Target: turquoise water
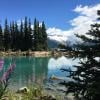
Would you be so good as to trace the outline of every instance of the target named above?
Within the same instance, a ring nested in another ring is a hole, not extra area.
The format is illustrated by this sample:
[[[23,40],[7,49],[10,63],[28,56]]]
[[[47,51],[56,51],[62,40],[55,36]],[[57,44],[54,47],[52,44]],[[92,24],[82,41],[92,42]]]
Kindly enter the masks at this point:
[[[14,61],[16,62],[16,67],[14,71],[11,76],[10,80],[9,81],[9,87],[13,88],[11,89],[16,89],[17,87],[17,89],[23,86],[26,86],[30,84],[41,84],[41,85],[46,83],[50,76],[54,75],[56,76],[65,77],[68,73],[63,72],[59,69],[63,68],[61,67],[66,68],[73,68],[72,65],[77,63],[76,62],[76,61],[71,60],[73,59],[67,59],[67,58],[63,56],[63,57],[56,58],[50,57],[52,58],[48,57],[5,57],[4,60],[5,62],[4,67],[2,72],[6,71],[9,65]]]

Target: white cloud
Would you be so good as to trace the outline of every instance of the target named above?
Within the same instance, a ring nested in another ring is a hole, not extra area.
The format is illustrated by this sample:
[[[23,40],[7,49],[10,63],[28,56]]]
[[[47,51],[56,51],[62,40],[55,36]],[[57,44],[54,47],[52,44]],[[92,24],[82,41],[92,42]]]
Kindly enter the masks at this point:
[[[100,4],[96,4],[98,5],[90,6],[84,6],[80,5],[78,6],[73,10],[74,12],[79,14],[80,15],[76,17],[70,21],[70,23],[72,26],[72,28],[68,30],[65,31],[60,29],[54,28],[49,28],[47,31],[48,35],[60,35],[65,38],[63,39],[65,40],[75,41],[76,40],[74,34],[77,34],[75,33],[80,34],[84,34],[90,30],[90,25],[94,23],[96,23],[97,17],[98,19],[97,10],[100,10]]]
[[[72,30],[66,31],[53,27],[54,28],[48,28],[47,33],[48,33],[48,37],[52,40],[54,40],[62,43],[65,44],[68,39],[69,41],[69,37],[71,39],[72,38],[75,36],[72,37],[72,34],[70,34],[74,32]]]
[[[52,28],[48,28],[47,32],[49,36],[50,35],[60,35],[63,36],[61,35],[65,36],[69,36],[71,34],[68,34],[72,31],[68,30],[70,31],[65,31],[54,27]]]
[[[100,8],[100,4],[98,4],[94,6],[86,6],[82,7],[82,5],[77,6],[74,10],[76,12],[81,14],[81,15],[90,17],[94,19],[97,17],[97,10],[99,10]]]
[[[63,56],[56,59],[52,58],[51,58],[48,63],[48,69],[53,70],[57,69],[55,70],[68,67],[69,68],[70,66],[70,68],[75,64],[77,64],[78,60],[74,60],[74,61],[71,59],[67,59],[67,58]]]
[[[31,25],[31,29],[33,30],[34,29],[34,25]]]
[[[22,21],[23,24],[24,22],[24,20],[20,20],[19,21],[18,19],[17,24],[19,27],[21,25],[21,21]]]
[[[79,16],[70,21],[72,26],[74,26],[73,30],[72,28],[73,32],[75,32],[79,34],[83,34],[87,32],[88,32],[89,28],[90,30],[90,25],[96,22],[97,18],[98,18],[97,11],[98,10],[100,9],[100,4],[98,4],[94,6],[86,6],[82,7],[82,5],[77,6],[74,10],[74,12],[78,13],[79,15]]]
[[[23,25],[25,21],[23,20],[25,19],[21,20],[19,20],[17,21],[17,25],[20,26],[21,25],[21,21],[22,21]],[[32,24],[31,23],[31,28],[34,29],[34,25]]]

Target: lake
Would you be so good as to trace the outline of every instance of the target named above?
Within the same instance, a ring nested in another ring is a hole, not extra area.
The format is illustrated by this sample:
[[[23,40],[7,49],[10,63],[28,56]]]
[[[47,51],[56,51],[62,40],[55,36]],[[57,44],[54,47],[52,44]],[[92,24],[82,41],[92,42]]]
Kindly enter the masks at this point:
[[[72,66],[78,62],[76,61],[71,60],[73,59],[69,59],[63,56],[58,58],[48,57],[5,57],[4,59],[5,63],[4,64],[3,73],[6,69],[7,71],[8,66],[14,61],[16,62],[16,67],[14,71],[11,76],[9,83],[9,87],[11,87],[13,89],[17,89],[21,87],[26,86],[30,84],[45,84],[50,81],[47,80],[53,75],[57,76],[58,77],[65,77],[69,74],[65,72],[63,72],[59,69],[64,68],[70,68],[68,67],[75,69]]]

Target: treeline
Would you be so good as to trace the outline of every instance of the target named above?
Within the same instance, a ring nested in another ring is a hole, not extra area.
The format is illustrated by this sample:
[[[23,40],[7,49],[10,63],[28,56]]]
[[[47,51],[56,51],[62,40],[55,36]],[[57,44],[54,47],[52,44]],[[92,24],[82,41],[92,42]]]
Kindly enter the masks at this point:
[[[47,36],[45,24],[43,21],[41,24],[41,26],[38,20],[36,19],[34,19],[34,23],[33,24],[31,23],[31,19],[28,19],[26,16],[23,22],[22,19],[19,25],[16,21],[11,21],[8,25],[8,21],[9,20],[5,19],[5,23],[3,28],[1,24],[0,25],[0,50],[2,51],[6,51],[10,50],[15,51],[19,50],[23,51],[32,50],[38,51],[36,50],[47,50],[48,46],[47,45]],[[32,30],[31,26],[33,25],[34,27]]]

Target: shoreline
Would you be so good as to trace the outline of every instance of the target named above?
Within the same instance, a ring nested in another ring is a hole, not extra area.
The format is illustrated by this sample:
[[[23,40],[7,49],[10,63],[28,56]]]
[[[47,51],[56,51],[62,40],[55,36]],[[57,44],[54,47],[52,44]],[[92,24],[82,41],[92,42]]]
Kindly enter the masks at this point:
[[[53,51],[13,51],[15,52],[11,51],[5,51],[7,52],[3,51],[0,51],[0,57],[3,56],[3,57],[10,56],[27,56],[40,57],[49,57],[54,56],[55,57],[66,56],[67,52],[63,52]]]
[[[5,56],[3,57],[8,56],[28,56],[41,57],[48,57],[52,54],[51,53],[50,51],[13,51],[15,52],[11,51],[5,51],[7,52],[3,51],[0,51],[0,56]]]

